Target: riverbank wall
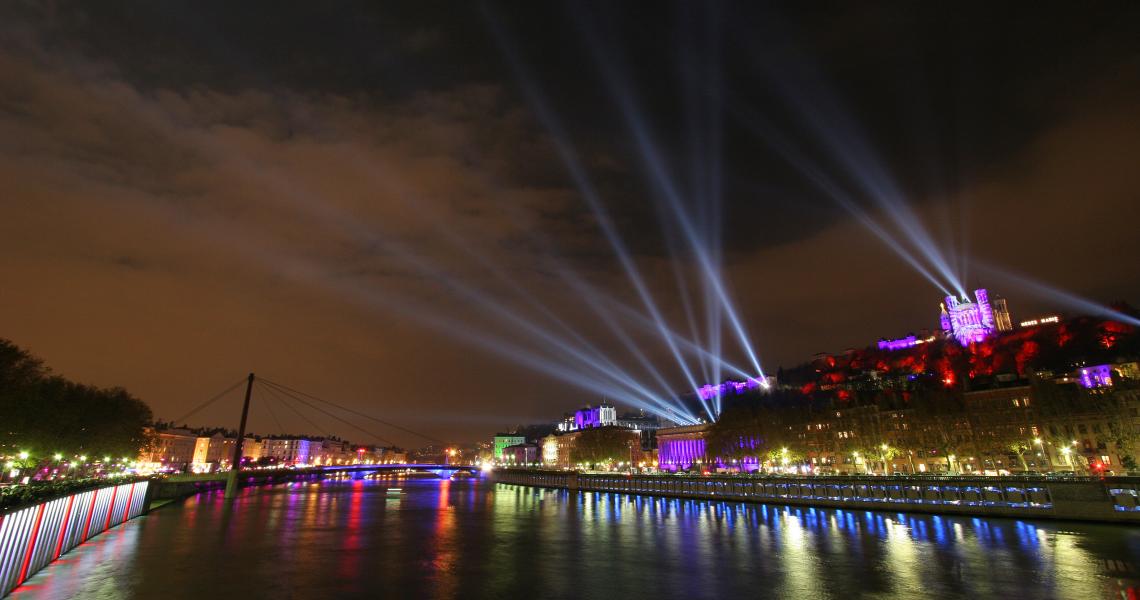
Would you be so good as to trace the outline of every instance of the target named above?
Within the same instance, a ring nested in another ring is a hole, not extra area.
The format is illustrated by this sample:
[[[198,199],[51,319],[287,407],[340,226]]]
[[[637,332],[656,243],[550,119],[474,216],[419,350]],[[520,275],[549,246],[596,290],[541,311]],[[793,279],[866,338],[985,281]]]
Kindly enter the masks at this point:
[[[223,472],[200,474],[184,474],[164,476],[153,479],[147,499],[147,509],[153,509],[165,504],[203,492],[225,488],[229,472]],[[242,471],[239,477],[239,484],[242,488],[304,480],[316,480],[328,475],[320,470],[281,469],[266,471]]]
[[[148,480],[82,491],[0,513],[0,597],[4,597],[38,571],[78,545],[107,530],[144,513],[147,505],[147,495],[152,485]]]
[[[568,471],[519,469],[495,469],[490,477],[498,483],[583,491],[606,492],[691,499],[954,515],[1087,521],[1140,524],[1140,478],[1083,478],[1055,480],[1041,478],[985,477],[720,476],[599,474]]]

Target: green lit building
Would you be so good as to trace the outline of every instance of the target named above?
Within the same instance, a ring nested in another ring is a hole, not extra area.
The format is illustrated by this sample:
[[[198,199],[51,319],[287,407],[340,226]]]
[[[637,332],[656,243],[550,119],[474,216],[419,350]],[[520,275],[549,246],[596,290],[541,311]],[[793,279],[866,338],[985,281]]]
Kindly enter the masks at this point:
[[[495,461],[501,461],[504,448],[514,445],[522,444],[526,442],[525,436],[510,433],[497,433],[493,439],[493,457]]]

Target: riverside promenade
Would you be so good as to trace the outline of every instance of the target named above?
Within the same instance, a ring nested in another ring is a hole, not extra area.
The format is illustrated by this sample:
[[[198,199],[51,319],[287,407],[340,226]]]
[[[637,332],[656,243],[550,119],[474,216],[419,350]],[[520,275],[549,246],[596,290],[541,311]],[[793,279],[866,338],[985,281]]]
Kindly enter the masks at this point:
[[[497,469],[490,475],[496,483],[585,491],[617,493],[695,499],[954,515],[1110,522],[1140,524],[1140,478],[1126,477],[1052,479],[1043,477],[825,476],[699,475],[595,473],[569,471],[522,469]]]

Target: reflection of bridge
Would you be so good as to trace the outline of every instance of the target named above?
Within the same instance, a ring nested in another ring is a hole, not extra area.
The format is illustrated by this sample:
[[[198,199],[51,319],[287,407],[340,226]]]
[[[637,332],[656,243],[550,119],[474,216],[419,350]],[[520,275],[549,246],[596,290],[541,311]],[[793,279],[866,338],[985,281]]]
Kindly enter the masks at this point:
[[[364,475],[381,472],[403,472],[407,471],[424,472],[430,472],[442,478],[449,478],[457,472],[463,472],[476,475],[480,471],[479,467],[459,465],[420,464],[355,464],[351,465],[333,465],[314,467],[305,471],[316,471],[324,473],[350,473]]]
[[[390,473],[409,472],[431,473],[441,478],[449,478],[458,472],[473,474],[480,474],[480,468],[468,465],[425,464],[366,464],[330,465],[260,470],[256,469],[247,469],[240,472],[239,482],[248,484],[271,483],[299,478],[307,478],[348,473],[361,477],[377,473]],[[160,482],[178,483],[225,482],[230,475],[230,471],[219,471],[214,473],[175,475],[163,477]]]
[[[352,464],[348,465],[334,465],[294,468],[242,470],[234,481],[233,496],[240,488],[291,482],[316,480],[341,474],[351,475],[353,479],[360,479],[380,473],[404,473],[409,472],[430,473],[442,479],[450,479],[455,473],[482,474],[478,467],[465,465],[427,464]],[[231,481],[231,471],[222,471],[213,473],[193,474],[177,474],[154,478],[147,501],[149,507],[153,501],[166,501],[224,487]]]

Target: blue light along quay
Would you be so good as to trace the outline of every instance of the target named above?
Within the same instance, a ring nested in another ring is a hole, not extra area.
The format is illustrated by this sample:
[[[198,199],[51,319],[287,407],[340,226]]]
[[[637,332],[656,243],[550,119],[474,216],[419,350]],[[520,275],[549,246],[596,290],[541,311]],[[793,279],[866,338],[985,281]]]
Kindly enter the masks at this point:
[[[540,598],[839,598],[862,597],[923,598],[1128,598],[1140,553],[1140,531],[1114,525],[928,515],[653,497],[610,492],[573,492],[486,482],[479,478],[438,479],[389,477],[311,481],[247,489],[231,505],[220,491],[201,494],[135,519],[88,542],[32,578],[11,596],[18,599],[115,598],[425,597]]]

